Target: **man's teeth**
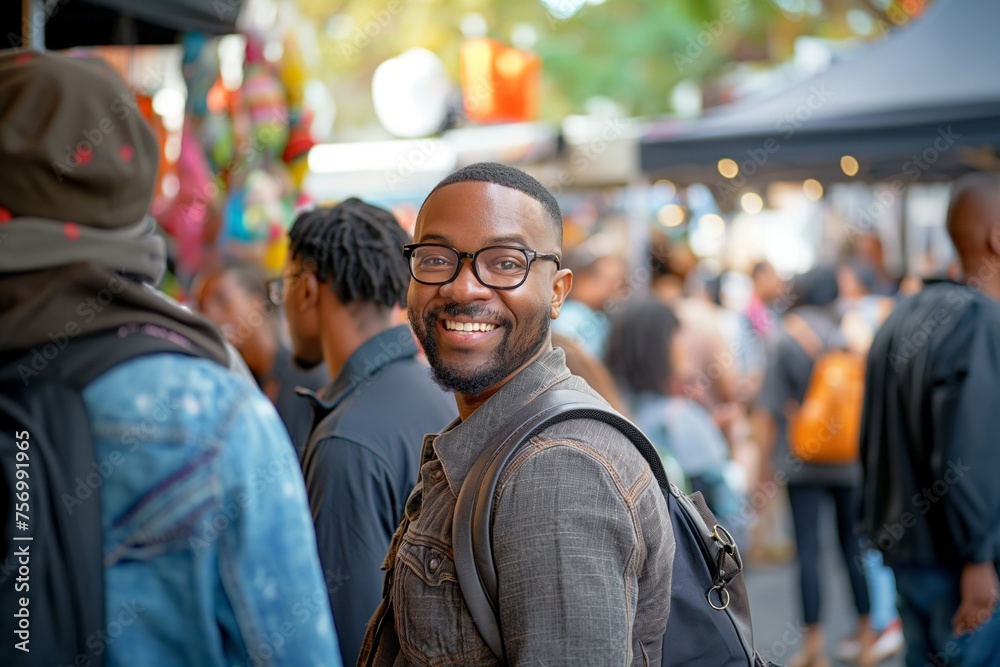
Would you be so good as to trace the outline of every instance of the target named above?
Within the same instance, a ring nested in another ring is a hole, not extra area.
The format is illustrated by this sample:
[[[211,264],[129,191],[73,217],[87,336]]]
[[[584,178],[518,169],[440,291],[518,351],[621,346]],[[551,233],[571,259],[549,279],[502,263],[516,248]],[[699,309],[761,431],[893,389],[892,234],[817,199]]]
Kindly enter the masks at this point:
[[[493,324],[474,322],[458,322],[445,320],[445,328],[449,330],[465,332],[473,332],[478,331],[487,332],[492,330],[497,326]]]

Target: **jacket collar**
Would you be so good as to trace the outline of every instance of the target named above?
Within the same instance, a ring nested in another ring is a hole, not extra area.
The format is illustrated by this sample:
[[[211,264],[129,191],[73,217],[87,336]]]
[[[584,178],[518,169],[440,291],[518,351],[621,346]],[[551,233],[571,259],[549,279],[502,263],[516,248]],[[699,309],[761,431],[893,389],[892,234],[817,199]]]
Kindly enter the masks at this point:
[[[566,365],[564,350],[555,348],[541,356],[509,381],[463,422],[458,418],[440,434],[434,438],[433,447],[441,463],[453,494],[457,495],[468,473],[485,446],[499,431],[514,413],[545,391],[570,377],[570,372]]]
[[[297,393],[307,398],[313,403],[314,411],[321,413],[328,413],[355,391],[367,385],[385,368],[391,364],[401,360],[412,359],[417,355],[418,349],[409,326],[404,324],[389,329],[373,337],[360,346],[350,357],[335,380],[319,392],[314,392],[304,388],[296,388]]]

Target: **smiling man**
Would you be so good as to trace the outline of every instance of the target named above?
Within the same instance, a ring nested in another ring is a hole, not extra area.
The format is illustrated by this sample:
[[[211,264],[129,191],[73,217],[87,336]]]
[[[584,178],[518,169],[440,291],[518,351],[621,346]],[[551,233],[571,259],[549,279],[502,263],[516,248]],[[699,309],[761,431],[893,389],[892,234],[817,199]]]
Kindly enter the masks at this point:
[[[407,299],[410,323],[424,347],[438,385],[454,392],[460,417],[442,433],[425,438],[419,477],[386,559],[386,596],[369,626],[359,665],[455,664],[494,665],[499,663],[477,631],[456,578],[451,524],[458,494],[474,462],[510,416],[543,393],[556,389],[578,389],[597,396],[583,380],[569,373],[562,350],[551,347],[550,322],[557,317],[572,284],[572,272],[560,268],[561,216],[557,202],[537,181],[517,169],[486,162],[466,167],[443,180],[425,200],[416,222],[415,243],[404,246],[412,277]],[[581,665],[586,664],[659,665],[667,616],[674,540],[665,501],[643,457],[621,433],[597,421],[574,419],[543,430],[501,476],[495,497],[493,548],[499,588],[499,617],[507,664]]]

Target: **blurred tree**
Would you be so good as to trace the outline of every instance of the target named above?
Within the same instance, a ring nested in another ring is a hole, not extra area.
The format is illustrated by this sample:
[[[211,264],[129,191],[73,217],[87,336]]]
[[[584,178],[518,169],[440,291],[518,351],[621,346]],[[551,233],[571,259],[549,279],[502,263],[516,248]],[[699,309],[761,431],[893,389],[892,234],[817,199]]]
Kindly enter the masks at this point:
[[[322,61],[320,76],[331,86],[338,102],[338,128],[360,130],[374,123],[370,94],[371,77],[378,64],[410,48],[422,47],[438,53],[457,82],[459,49],[467,31],[483,30],[483,35],[537,51],[543,60],[542,118],[555,119],[584,111],[587,101],[597,96],[609,98],[631,115],[653,115],[673,112],[671,93],[678,83],[688,79],[699,85],[727,74],[736,64],[771,66],[790,57],[796,38],[809,35],[839,39],[854,37],[876,39],[923,11],[925,0],[344,0],[296,0],[300,10],[317,28]]]

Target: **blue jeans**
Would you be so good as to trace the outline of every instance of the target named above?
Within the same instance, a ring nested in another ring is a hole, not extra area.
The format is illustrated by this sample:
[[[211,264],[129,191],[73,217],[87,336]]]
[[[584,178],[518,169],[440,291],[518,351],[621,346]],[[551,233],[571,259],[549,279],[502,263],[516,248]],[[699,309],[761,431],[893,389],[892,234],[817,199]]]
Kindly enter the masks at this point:
[[[787,488],[795,532],[795,539],[800,568],[800,590],[804,620],[807,625],[817,624],[820,619],[820,549],[821,541],[819,533],[821,506],[832,501],[835,511],[837,529],[843,560],[847,569],[858,616],[867,615],[870,610],[869,594],[862,570],[855,566],[860,557],[859,543],[853,531],[854,501],[855,487],[833,487],[789,484]]]
[[[904,635],[907,646],[906,667],[1000,667],[1000,624],[995,615],[975,632],[956,637],[953,633],[951,620],[960,603],[960,571],[953,568],[929,566],[924,567],[893,565]]]
[[[874,549],[863,551],[861,556],[868,586],[871,605],[869,621],[874,631],[880,632],[890,625],[898,616],[896,605],[896,588],[892,570],[883,563],[881,552]]]

